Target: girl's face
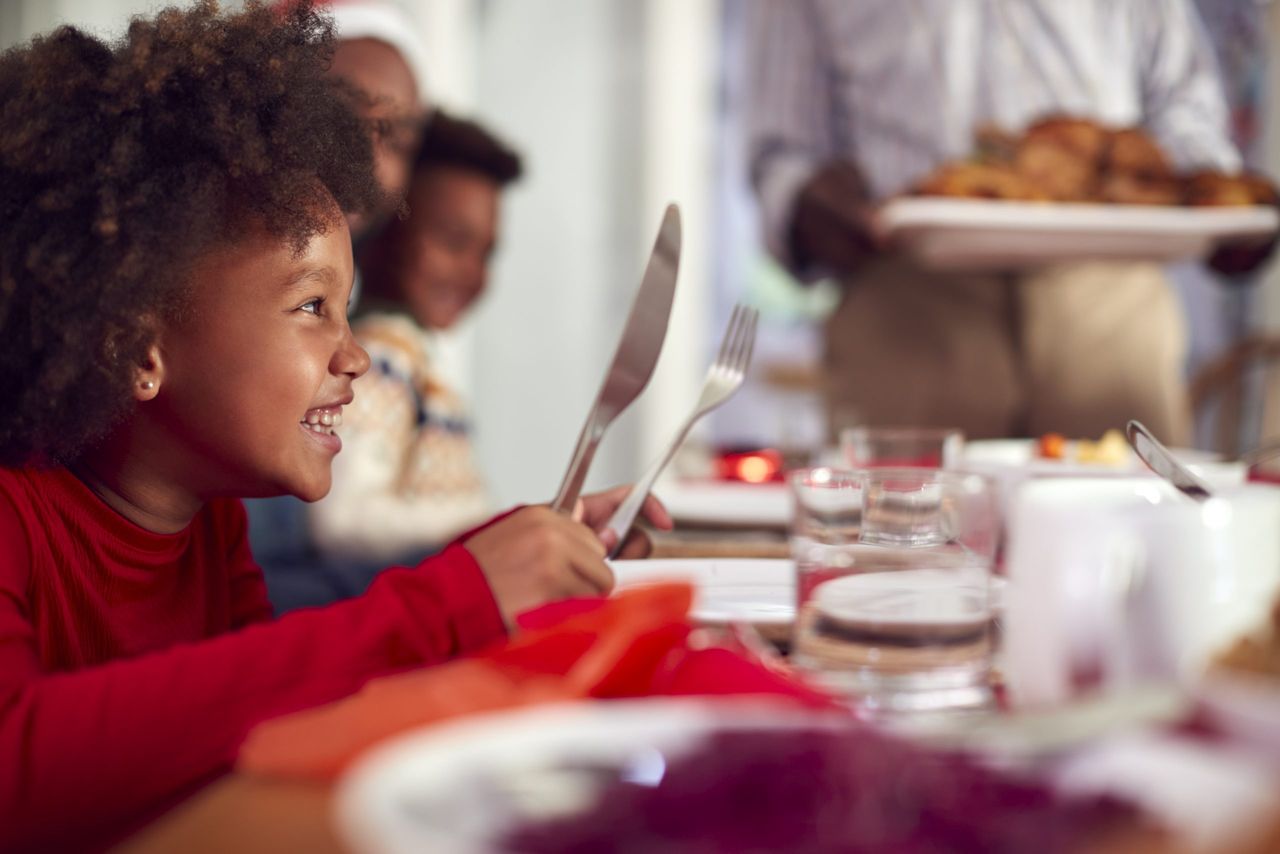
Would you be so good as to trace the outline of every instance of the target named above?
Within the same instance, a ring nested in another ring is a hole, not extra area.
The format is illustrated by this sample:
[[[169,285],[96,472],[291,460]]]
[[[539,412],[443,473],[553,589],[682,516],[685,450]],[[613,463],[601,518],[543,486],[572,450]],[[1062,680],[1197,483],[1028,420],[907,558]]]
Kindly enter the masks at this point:
[[[352,395],[352,382],[370,366],[368,356],[353,339],[346,315],[353,277],[350,232],[344,223],[313,239],[301,254],[262,234],[203,258],[194,272],[191,306],[182,322],[164,328],[159,344],[163,372],[156,397],[141,407],[174,440],[168,454],[171,475],[203,498],[218,495],[259,496],[289,493],[310,501],[324,496],[331,486],[331,461],[342,445],[332,429]]]

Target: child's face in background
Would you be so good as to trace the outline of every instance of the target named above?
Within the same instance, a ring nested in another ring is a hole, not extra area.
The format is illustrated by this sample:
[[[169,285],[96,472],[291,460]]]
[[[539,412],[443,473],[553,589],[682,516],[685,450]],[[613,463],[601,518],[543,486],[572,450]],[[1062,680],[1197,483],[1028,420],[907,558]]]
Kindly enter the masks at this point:
[[[344,223],[313,239],[297,258],[288,246],[260,235],[204,258],[194,271],[191,309],[186,319],[163,330],[160,343],[164,372],[158,396],[148,406],[152,418],[163,419],[164,434],[174,438],[172,476],[203,497],[218,495],[257,496],[290,493],[309,501],[319,499],[330,489],[332,460],[342,444],[330,429],[351,397],[352,381],[368,369],[369,358],[352,337],[346,314],[353,276],[350,232]]]
[[[483,292],[487,282],[489,262],[498,239],[500,187],[490,178],[474,171],[449,167],[431,169],[415,177],[409,195],[410,216],[392,225],[393,263],[390,274],[396,278],[399,292],[417,321],[427,328],[445,329],[454,325]]]

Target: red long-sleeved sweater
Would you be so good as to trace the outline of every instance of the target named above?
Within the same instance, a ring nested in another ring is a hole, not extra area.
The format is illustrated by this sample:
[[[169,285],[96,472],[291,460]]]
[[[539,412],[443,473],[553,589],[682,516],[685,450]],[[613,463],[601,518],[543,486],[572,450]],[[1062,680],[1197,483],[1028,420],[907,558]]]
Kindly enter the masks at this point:
[[[348,695],[373,676],[454,657],[502,636],[505,627],[484,577],[471,555],[457,543],[415,568],[388,570],[362,597],[325,608],[295,612],[273,622],[260,569],[250,556],[243,506],[234,499],[210,501],[184,531],[169,536],[148,532],[115,513],[67,470],[0,470],[0,849],[98,847],[127,832],[230,767],[246,731],[263,719]]]

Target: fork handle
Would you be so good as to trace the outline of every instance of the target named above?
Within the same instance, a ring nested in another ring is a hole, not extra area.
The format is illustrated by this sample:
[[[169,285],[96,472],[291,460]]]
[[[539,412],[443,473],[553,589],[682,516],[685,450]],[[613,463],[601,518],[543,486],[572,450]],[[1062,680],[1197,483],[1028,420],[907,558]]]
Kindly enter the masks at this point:
[[[621,547],[654,483],[681,445],[697,417],[685,421],[668,445],[665,452],[645,473],[636,483],[610,518],[604,530],[612,530],[617,535],[615,544],[609,555],[611,559],[620,551]]]

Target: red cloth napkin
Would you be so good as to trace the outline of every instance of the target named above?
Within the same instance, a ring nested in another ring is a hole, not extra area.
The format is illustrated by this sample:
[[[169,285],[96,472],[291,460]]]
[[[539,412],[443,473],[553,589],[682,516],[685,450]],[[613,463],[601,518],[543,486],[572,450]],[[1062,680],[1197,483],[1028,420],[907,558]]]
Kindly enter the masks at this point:
[[[838,709],[835,700],[803,683],[787,670],[767,666],[737,645],[701,647],[689,644],[692,627],[687,618],[693,591],[687,584],[665,584],[632,589],[609,599],[572,600],[546,606],[518,618],[522,633],[474,658],[371,681],[357,693],[341,701],[269,721],[255,728],[241,749],[240,770],[272,776],[332,779],[368,748],[405,730],[473,713],[581,698],[620,698],[656,695],[739,695],[770,696],[811,708]]]

